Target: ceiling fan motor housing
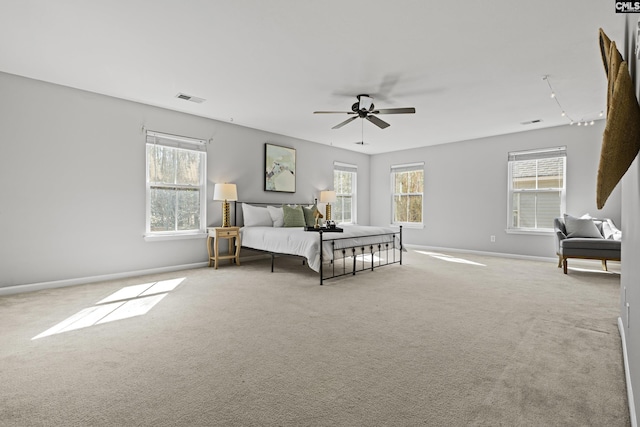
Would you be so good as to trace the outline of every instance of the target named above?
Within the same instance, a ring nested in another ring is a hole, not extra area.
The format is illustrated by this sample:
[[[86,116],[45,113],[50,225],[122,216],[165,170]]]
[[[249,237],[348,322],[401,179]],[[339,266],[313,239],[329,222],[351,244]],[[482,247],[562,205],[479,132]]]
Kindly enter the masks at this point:
[[[358,103],[354,103],[352,106],[352,110],[356,113],[357,113],[360,118],[366,118],[369,113],[370,112],[364,109],[358,109],[359,105]]]

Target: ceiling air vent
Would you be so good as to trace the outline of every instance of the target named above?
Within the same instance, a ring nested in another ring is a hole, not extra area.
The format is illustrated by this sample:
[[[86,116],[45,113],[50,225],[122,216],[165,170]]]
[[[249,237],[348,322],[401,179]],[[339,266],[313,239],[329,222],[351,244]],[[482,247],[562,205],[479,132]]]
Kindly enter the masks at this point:
[[[527,125],[534,124],[542,122],[541,118],[529,121],[521,122],[521,125]]]
[[[202,103],[206,100],[204,99],[182,93],[178,93],[176,96],[176,98],[185,100],[197,103]]]

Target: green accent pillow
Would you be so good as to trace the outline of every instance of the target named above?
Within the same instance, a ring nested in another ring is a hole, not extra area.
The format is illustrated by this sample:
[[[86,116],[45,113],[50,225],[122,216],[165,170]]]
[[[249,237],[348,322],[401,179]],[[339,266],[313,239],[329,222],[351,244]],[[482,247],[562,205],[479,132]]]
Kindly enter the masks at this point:
[[[304,214],[301,206],[291,207],[283,204],[284,223],[284,227],[305,227],[306,223]]]
[[[314,205],[308,208],[303,206],[304,218],[305,218],[306,226],[315,226],[315,212],[318,211],[317,206],[315,203]]]

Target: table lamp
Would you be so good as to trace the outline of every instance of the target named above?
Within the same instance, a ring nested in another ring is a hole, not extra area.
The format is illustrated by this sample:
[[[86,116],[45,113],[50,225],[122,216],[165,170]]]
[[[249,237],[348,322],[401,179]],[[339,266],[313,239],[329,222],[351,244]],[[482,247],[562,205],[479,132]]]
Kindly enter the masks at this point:
[[[230,210],[228,201],[238,201],[236,184],[226,183],[223,184],[215,184],[213,200],[216,201],[223,201],[223,210],[222,219],[223,217],[222,227],[230,227]]]
[[[320,194],[320,202],[322,203],[326,203],[326,207],[325,211],[326,213],[325,218],[326,222],[331,220],[331,207],[330,203],[336,201],[336,195],[335,191],[327,190],[325,191],[321,191]]]

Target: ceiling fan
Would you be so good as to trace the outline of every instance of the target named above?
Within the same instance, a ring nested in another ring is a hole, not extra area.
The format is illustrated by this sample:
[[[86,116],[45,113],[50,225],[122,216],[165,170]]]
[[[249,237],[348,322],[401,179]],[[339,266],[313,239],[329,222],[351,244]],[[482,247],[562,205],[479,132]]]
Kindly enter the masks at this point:
[[[333,127],[332,129],[338,129],[358,118],[366,119],[377,126],[382,129],[389,127],[391,125],[377,117],[378,114],[411,114],[415,113],[415,108],[411,107],[405,108],[375,109],[373,102],[373,98],[366,94],[357,95],[358,102],[354,103],[351,108],[352,111],[315,111],[314,114],[348,114],[353,116]]]

